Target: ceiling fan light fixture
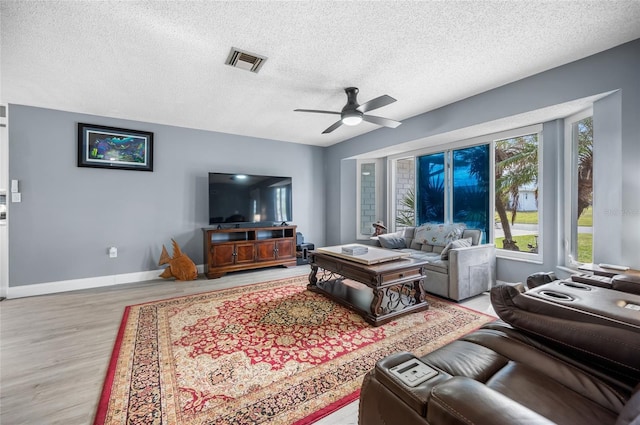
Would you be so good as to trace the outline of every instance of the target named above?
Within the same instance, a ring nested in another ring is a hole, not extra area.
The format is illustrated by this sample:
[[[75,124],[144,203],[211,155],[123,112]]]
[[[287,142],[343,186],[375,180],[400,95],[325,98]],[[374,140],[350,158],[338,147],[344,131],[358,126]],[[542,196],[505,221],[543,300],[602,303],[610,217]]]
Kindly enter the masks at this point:
[[[362,113],[354,110],[354,111],[345,112],[342,114],[342,118],[341,120],[344,125],[353,126],[357,125],[361,123],[363,119],[362,117]]]
[[[293,111],[302,112],[340,115],[341,118],[326,129],[321,134],[331,133],[342,125],[355,126],[364,121],[378,125],[391,128],[395,128],[401,124],[400,122],[378,116],[368,115],[367,112],[377,109],[390,104],[397,100],[387,95],[383,95],[373,99],[360,105],[357,101],[357,93],[360,91],[354,87],[349,87],[344,89],[347,96],[347,103],[340,112],[336,111],[309,109],[296,109]]]

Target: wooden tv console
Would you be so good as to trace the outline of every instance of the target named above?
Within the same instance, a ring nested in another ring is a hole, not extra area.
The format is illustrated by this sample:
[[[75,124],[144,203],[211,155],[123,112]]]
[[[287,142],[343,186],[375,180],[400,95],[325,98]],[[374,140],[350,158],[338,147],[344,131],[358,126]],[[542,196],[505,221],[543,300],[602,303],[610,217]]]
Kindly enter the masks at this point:
[[[203,228],[204,238],[204,251],[205,273],[208,278],[218,278],[223,276],[228,272],[275,266],[283,266],[288,267],[297,265],[296,254],[296,226],[269,226],[271,227]]]

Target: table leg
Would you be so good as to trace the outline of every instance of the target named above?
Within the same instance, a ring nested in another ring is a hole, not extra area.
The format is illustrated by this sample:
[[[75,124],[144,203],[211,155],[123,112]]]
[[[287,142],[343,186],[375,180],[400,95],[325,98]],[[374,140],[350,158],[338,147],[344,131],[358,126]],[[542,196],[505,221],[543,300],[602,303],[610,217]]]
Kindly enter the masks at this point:
[[[309,275],[309,284],[307,285],[307,289],[312,290],[316,289],[317,287],[317,278],[318,266],[314,264],[311,264],[311,271]]]
[[[384,297],[383,290],[379,289],[372,289],[374,295],[370,307],[370,311],[373,316],[376,317],[380,316],[382,313],[382,309],[381,305]]]
[[[423,279],[422,278],[417,280],[413,281],[414,287],[414,291],[416,303],[417,304],[421,303],[426,301],[426,294],[423,287],[421,283]]]

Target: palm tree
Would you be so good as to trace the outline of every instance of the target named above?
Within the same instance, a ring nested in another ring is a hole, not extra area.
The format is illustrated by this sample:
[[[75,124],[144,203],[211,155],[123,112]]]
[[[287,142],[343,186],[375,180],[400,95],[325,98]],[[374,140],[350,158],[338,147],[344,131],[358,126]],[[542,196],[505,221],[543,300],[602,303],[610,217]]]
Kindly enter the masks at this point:
[[[409,188],[403,199],[402,199],[400,203],[401,207],[397,211],[396,224],[400,226],[405,226],[407,227],[415,225],[415,193],[413,188]]]
[[[577,217],[579,218],[585,209],[592,205],[593,183],[593,121],[592,117],[588,117],[578,123],[581,127],[578,136],[578,194]]]
[[[495,205],[505,236],[502,248],[512,250],[520,250],[513,238],[511,231],[511,224],[515,223],[519,197],[519,190],[521,186],[537,182],[538,174],[538,145],[537,134],[533,134],[514,138],[497,141],[495,145],[495,179],[496,183],[495,198]],[[507,211],[511,211],[511,218],[508,217]],[[511,205],[509,205],[509,198],[511,198]]]

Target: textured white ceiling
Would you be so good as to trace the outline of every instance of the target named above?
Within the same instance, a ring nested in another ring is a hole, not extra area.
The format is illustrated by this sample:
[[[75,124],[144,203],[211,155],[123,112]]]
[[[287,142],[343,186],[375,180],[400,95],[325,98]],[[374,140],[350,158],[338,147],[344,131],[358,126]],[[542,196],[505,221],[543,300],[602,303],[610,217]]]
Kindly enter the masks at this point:
[[[581,58],[640,37],[640,1],[421,1],[417,2],[249,1],[1,1],[0,102],[19,104],[323,146],[327,146],[379,128],[365,121],[357,127],[343,126],[327,136],[320,133],[337,120],[337,116],[293,112],[294,108],[340,110],[345,102],[344,87],[360,87],[360,104],[385,93],[399,100],[372,113],[400,121],[447,104]],[[223,64],[232,46],[269,57],[258,75]]]

